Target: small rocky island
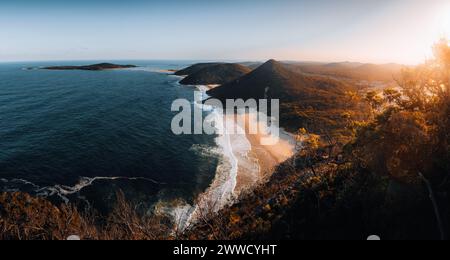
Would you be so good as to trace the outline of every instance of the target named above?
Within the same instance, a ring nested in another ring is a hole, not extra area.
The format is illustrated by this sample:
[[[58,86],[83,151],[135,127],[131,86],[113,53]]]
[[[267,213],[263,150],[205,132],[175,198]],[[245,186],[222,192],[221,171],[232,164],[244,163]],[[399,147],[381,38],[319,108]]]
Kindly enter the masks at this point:
[[[98,64],[82,66],[57,66],[45,67],[42,69],[49,70],[79,70],[98,71],[107,70],[118,69],[135,68],[138,66],[132,65],[120,65],[108,63],[102,63]]]

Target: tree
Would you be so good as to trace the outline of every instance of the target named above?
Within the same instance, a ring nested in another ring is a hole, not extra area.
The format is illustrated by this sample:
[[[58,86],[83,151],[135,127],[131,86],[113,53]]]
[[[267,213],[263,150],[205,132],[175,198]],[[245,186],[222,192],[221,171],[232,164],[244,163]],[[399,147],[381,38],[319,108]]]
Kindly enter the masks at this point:
[[[398,82],[398,88],[389,88],[380,93],[373,91],[367,93],[366,100],[372,107],[375,114],[374,119],[370,122],[362,125],[353,144],[353,152],[361,165],[369,167],[372,171],[390,176],[403,182],[411,183],[420,181],[418,174],[419,170],[426,178],[435,178],[447,180],[449,172],[449,155],[450,103],[449,99],[450,65],[450,49],[448,41],[441,40],[434,48],[435,59],[415,68],[404,71],[402,77]]]
[[[387,102],[389,104],[398,104],[398,103],[401,99],[402,95],[399,91],[393,88],[388,88],[384,90],[383,91],[383,95],[385,102]]]
[[[383,104],[383,100],[381,96],[375,91],[369,91],[366,95],[366,100],[371,106],[374,111],[378,111],[382,108]]]
[[[439,208],[434,190],[446,195],[450,190],[450,139],[449,135],[450,123],[450,48],[448,40],[442,40],[434,46],[435,58],[416,68],[405,70],[402,77],[398,82],[398,89],[385,89],[382,94],[373,91],[368,93],[366,99],[372,107],[375,114],[374,120],[362,125],[357,134],[355,140],[349,147],[355,161],[360,167],[368,169],[372,172],[385,175],[404,183],[411,184],[425,184],[433,207],[441,237],[445,239],[445,234]]]

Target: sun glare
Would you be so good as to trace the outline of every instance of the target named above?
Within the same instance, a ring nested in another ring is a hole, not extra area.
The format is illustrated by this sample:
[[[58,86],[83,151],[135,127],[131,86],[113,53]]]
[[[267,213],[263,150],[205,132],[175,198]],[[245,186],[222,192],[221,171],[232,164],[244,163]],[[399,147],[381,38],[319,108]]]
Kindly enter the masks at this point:
[[[406,53],[407,57],[415,57],[411,59],[411,64],[419,64],[426,60],[433,58],[433,51],[432,46],[437,43],[440,39],[446,39],[450,40],[450,3],[442,3],[442,2],[435,6],[433,10],[428,14],[429,18],[428,22],[423,22],[425,26],[426,30],[421,34],[413,36],[416,41],[416,46],[415,50],[407,54]]]
[[[442,37],[450,38],[450,4],[446,4],[441,10],[441,11],[437,18],[437,24],[441,38]]]

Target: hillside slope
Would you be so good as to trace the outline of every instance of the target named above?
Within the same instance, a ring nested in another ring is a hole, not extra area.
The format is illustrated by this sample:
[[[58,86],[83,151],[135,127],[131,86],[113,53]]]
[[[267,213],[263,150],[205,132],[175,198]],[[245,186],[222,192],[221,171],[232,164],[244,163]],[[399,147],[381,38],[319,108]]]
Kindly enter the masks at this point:
[[[350,79],[358,81],[367,81],[371,82],[375,81],[382,82],[391,82],[395,79],[400,77],[402,71],[406,66],[399,64],[375,64],[351,62],[339,62],[335,63],[294,63],[289,66],[293,71],[298,71],[313,74],[330,76],[340,78]]]
[[[199,64],[195,64],[183,69],[176,72],[174,74],[178,76],[187,76],[197,72],[208,67],[215,66],[224,63],[197,63]]]
[[[281,63],[274,60],[270,60],[247,75],[243,77],[214,89],[210,90],[207,94],[219,99],[234,99],[238,98],[247,99],[253,98],[258,100],[266,97],[271,98],[278,98],[283,99],[280,101],[296,100],[311,101],[311,98],[327,98],[329,96],[343,95],[347,91],[351,90],[351,87],[341,82],[321,77],[306,76],[289,70]]]
[[[281,63],[274,60],[270,60],[250,73],[236,80],[211,90],[207,93],[212,97],[222,100],[229,99],[280,99],[281,125],[291,131],[295,131],[302,127],[306,128],[311,131],[318,131],[324,128],[342,128],[344,121],[342,116],[354,116],[360,112],[357,108],[358,103],[351,94],[356,92],[355,88],[345,83],[340,81],[318,76],[309,76],[299,73],[294,72]]]
[[[208,66],[198,71],[191,74],[181,81],[180,83],[184,85],[222,85],[237,79],[252,71],[250,68],[237,64],[220,64],[212,66]]]

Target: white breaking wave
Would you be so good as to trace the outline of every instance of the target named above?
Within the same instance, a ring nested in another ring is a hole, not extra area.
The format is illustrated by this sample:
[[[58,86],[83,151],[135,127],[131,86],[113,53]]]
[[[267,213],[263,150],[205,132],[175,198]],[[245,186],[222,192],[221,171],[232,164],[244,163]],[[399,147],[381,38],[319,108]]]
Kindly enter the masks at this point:
[[[234,125],[234,122],[225,117],[222,111],[206,105],[201,104],[203,109],[211,112],[210,120],[215,122],[214,126],[220,134],[215,140],[219,150],[222,153],[223,157],[218,166],[216,171],[216,175],[210,188],[198,202],[204,205],[196,205],[201,207],[205,207],[209,210],[218,211],[229,203],[234,199],[234,192],[237,183],[238,165],[239,162],[234,150],[243,149],[239,152],[245,152],[250,150],[251,148],[250,144],[244,135],[240,135],[238,140],[233,140],[228,126]],[[199,85],[198,89],[202,95],[200,100],[205,100],[210,97],[206,93],[210,88],[212,86],[207,86]]]
[[[37,196],[44,197],[54,196],[55,195],[62,199],[65,203],[69,203],[69,200],[67,196],[75,194],[92,185],[97,181],[106,180],[141,180],[149,182],[156,184],[164,185],[165,183],[158,182],[154,180],[149,178],[139,177],[125,177],[120,176],[116,177],[81,177],[78,183],[73,186],[59,185],[59,184],[52,186],[41,187],[38,185],[26,180],[22,179],[13,179],[11,180],[1,179],[2,182],[9,183],[19,183],[32,186],[35,190]]]
[[[195,223],[203,214],[207,214],[211,212],[217,212],[226,206],[232,204],[237,197],[235,193],[239,168],[239,161],[238,157],[246,157],[252,148],[250,143],[245,134],[244,129],[237,125],[233,117],[229,117],[223,114],[223,111],[210,106],[205,105],[201,102],[194,101],[194,105],[206,112],[210,112],[208,119],[215,122],[214,126],[218,131],[219,135],[215,139],[217,147],[210,147],[208,148],[196,146],[192,148],[203,153],[208,156],[214,153],[219,155],[219,163],[217,167],[215,176],[210,186],[204,193],[199,196],[196,205],[193,206],[186,203],[176,206],[168,211],[174,217],[179,229],[183,230],[191,224]],[[205,93],[212,87],[208,86],[200,85],[195,87],[200,91],[196,93],[195,100],[205,100],[210,97]],[[259,166],[255,165],[254,169],[259,172]],[[233,127],[238,128],[237,134]],[[207,122],[211,125],[211,122]]]
[[[222,154],[219,148],[208,145],[193,144],[189,151],[192,151],[201,156],[202,157],[209,157],[218,158],[223,155]]]
[[[74,186],[56,185],[52,187],[47,187],[40,190],[50,189],[51,191],[55,190],[60,194],[67,195],[71,195],[76,193],[87,187],[92,185],[95,182],[101,180],[121,180],[119,179],[126,180],[142,180],[154,183],[155,184],[162,184],[154,180],[148,178],[138,177],[95,177],[91,178],[87,177],[81,177],[80,181],[75,185]]]
[[[10,183],[21,183],[25,185],[29,185],[35,188],[39,188],[39,186],[29,181],[22,179],[11,179],[13,180],[2,179],[3,182]]]

